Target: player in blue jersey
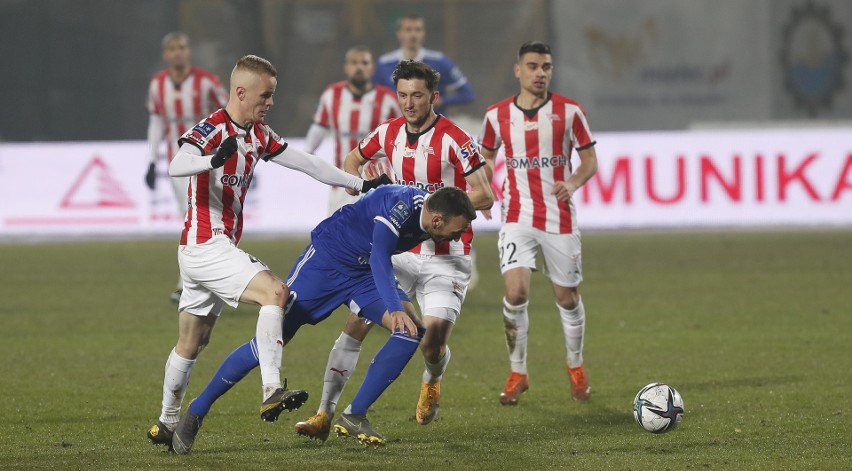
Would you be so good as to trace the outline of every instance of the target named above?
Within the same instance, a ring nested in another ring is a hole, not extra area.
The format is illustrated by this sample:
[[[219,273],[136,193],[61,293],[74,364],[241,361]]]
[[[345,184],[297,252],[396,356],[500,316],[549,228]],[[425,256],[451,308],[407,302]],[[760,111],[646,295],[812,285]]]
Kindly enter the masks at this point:
[[[440,114],[446,114],[447,107],[466,104],[473,102],[475,97],[473,88],[463,73],[443,52],[424,48],[425,26],[423,18],[416,14],[408,14],[398,20],[396,36],[399,42],[400,48],[382,55],[376,64],[373,82],[395,90],[396,87],[392,78],[393,71],[398,63],[404,60],[414,60],[426,63],[441,75],[437,88],[439,95],[434,107],[436,112]]]
[[[405,292],[398,287],[391,261],[393,254],[403,253],[429,239],[437,243],[459,239],[476,216],[472,202],[463,190],[447,186],[431,194],[414,187],[388,185],[370,191],[356,203],[344,206],[317,226],[311,233],[311,243],[297,260],[287,280],[291,293],[283,323],[283,342],[285,346],[303,324],[316,324],[329,316],[338,306],[345,305],[362,318],[383,326],[391,332],[391,336],[372,361],[363,383],[352,402],[338,418],[333,427],[339,436],[356,438],[365,445],[380,446],[385,444],[384,438],[373,429],[366,416],[367,410],[399,375],[416,350],[424,331]],[[190,451],[202,422],[214,402],[259,364],[256,340],[254,339],[231,352],[203,392],[192,402],[174,432],[172,446],[177,453],[185,454]]]

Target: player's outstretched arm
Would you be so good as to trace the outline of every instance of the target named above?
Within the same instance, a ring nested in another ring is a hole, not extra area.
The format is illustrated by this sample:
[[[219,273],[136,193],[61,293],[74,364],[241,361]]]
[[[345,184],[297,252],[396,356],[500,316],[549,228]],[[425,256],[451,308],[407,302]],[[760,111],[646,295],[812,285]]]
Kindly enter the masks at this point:
[[[225,139],[215,155],[203,155],[201,149],[192,144],[188,143],[183,143],[169,166],[169,175],[173,177],[183,177],[195,175],[215,168],[213,160],[221,161],[220,167],[225,161],[236,153],[236,140],[231,137],[231,144],[228,144],[229,140]]]
[[[288,168],[300,171],[325,184],[342,187],[352,190],[357,194],[362,188],[364,180],[358,176],[342,171],[335,166],[321,158],[298,149],[293,148],[288,146],[284,151],[270,159],[270,161]]]
[[[368,161],[362,156],[358,146],[348,153],[343,164],[343,170],[349,174],[359,176],[361,173],[361,167]],[[359,195],[357,191],[347,191],[350,195],[355,196]]]

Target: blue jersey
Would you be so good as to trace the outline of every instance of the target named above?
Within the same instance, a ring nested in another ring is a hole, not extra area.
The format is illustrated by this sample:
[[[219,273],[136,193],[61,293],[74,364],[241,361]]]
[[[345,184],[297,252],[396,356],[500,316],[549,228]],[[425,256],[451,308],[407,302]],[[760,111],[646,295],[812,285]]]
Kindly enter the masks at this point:
[[[434,110],[440,114],[446,114],[446,106],[459,105],[472,102],[475,98],[473,88],[461,70],[442,52],[423,48],[415,59],[425,63],[440,74],[440,79],[437,87],[444,105]],[[392,77],[393,72],[397,64],[404,59],[401,48],[381,56],[377,62],[373,80],[374,84],[380,84],[396,90]]]
[[[382,299],[384,309],[367,317],[379,324],[385,308],[390,312],[403,310],[402,301],[409,298],[398,288],[391,260],[392,255],[410,250],[429,238],[420,221],[427,192],[413,187],[397,185],[385,185],[370,191],[355,203],[344,206],[319,224],[311,233],[311,244],[299,258],[288,277],[287,283],[297,299],[285,317],[285,336],[290,338],[303,323],[315,324],[325,318],[340,305],[348,305],[353,312]]]

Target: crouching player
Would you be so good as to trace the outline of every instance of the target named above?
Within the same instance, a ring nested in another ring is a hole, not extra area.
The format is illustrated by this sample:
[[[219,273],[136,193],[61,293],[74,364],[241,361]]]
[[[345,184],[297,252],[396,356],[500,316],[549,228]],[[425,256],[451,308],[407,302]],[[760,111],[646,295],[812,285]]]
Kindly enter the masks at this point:
[[[437,243],[459,240],[476,216],[472,202],[464,191],[454,187],[445,187],[431,194],[417,188],[392,185],[381,187],[369,192],[357,202],[343,207],[318,225],[311,233],[311,243],[297,260],[287,280],[291,295],[283,323],[283,341],[285,346],[303,324],[314,325],[328,317],[338,306],[345,305],[361,317],[383,326],[391,332],[391,336],[372,361],[362,385],[351,403],[335,422],[334,429],[339,436],[356,438],[365,445],[382,446],[386,440],[373,429],[366,416],[367,410],[400,374],[417,349],[424,331],[405,292],[398,288],[391,261],[392,255],[404,252],[429,239]],[[176,428],[172,445],[177,453],[184,454],[190,451],[203,420],[214,402],[259,364],[254,339],[238,348],[227,357],[205,390],[192,402]]]

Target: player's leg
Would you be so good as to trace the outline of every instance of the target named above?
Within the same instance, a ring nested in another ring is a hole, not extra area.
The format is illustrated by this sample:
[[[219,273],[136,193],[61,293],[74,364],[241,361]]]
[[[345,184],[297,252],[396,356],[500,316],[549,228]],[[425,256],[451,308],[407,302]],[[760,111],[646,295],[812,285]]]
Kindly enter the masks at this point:
[[[281,297],[289,292],[262,262],[234,246],[229,240],[222,238],[215,238],[206,243],[196,246],[188,246],[179,248],[179,258],[184,284],[184,292],[181,298],[181,308],[191,313],[201,311],[204,307],[192,303],[193,284],[186,282],[191,280],[210,293],[214,294],[220,311],[223,302],[235,307],[242,301],[251,302],[262,305],[260,318],[267,322],[258,322],[260,328],[271,330],[280,332],[284,301]],[[172,441],[172,445],[177,453],[188,453],[200,428],[203,416],[194,414],[189,409],[177,424]],[[269,318],[277,322],[277,326],[270,326]],[[276,391],[283,395],[285,390],[279,387]],[[258,348],[258,356],[262,361],[261,348]],[[276,348],[283,345],[276,342]],[[280,365],[280,354],[277,359]],[[276,339],[281,339],[280,333]]]
[[[331,425],[331,420],[336,412],[336,406],[347,382],[355,368],[360,354],[362,342],[374,324],[350,312],[344,330],[337,339],[329,355],[325,372],[321,400],[316,414],[304,421],[299,422],[293,427],[298,434],[311,438],[325,441],[328,437]]]
[[[384,438],[374,430],[366,417],[368,409],[400,374],[417,349],[423,334],[422,325],[417,317],[412,304],[404,301],[405,311],[418,327],[418,332],[414,335],[394,330],[388,340],[375,356],[368,369],[364,380],[352,402],[339,417],[335,423],[334,428],[338,435],[343,437],[354,436],[365,445],[380,446],[385,444]],[[392,327],[390,315],[385,309],[383,300],[378,300],[361,309],[360,315],[381,324],[390,331]]]
[[[571,234],[542,234],[542,251],[546,264],[546,273],[551,279],[564,334],[567,355],[566,362],[571,385],[572,399],[581,401],[588,400],[590,396],[590,389],[583,361],[583,349],[585,329],[585,310],[578,288],[583,279],[582,274],[581,239],[579,232]]]
[[[422,377],[420,392],[415,411],[415,418],[419,424],[426,425],[432,422],[440,408],[440,397],[442,377],[448,366],[451,358],[451,352],[448,341],[459,312],[451,308],[434,308],[423,308],[426,313],[423,320],[426,331],[424,339],[421,343],[421,351],[424,357],[425,368]]]
[[[528,229],[518,224],[506,224],[500,229],[499,246],[501,269],[504,280],[504,293],[502,313],[505,337],[510,363],[510,374],[499,397],[500,403],[504,405],[516,405],[521,394],[528,390],[527,352],[529,324],[528,303],[532,270],[535,270],[535,257],[539,246]]]
[[[285,302],[289,294],[289,288],[276,276],[269,270],[259,272],[253,277],[240,297],[240,302],[249,302],[260,306],[256,328],[256,334],[258,353],[263,390],[263,396],[264,402],[282,388],[280,376],[280,368],[283,351],[282,326]]]
[[[179,315],[179,339],[167,359],[164,372],[161,413],[156,424],[150,427],[147,434],[149,439],[156,445],[163,444],[171,448],[173,433],[178,423],[182,404],[193,366],[201,350],[208,344],[214,326],[222,307],[221,301],[198,285],[188,283],[187,291],[183,298],[186,305]]]

